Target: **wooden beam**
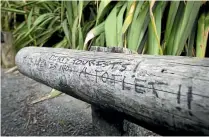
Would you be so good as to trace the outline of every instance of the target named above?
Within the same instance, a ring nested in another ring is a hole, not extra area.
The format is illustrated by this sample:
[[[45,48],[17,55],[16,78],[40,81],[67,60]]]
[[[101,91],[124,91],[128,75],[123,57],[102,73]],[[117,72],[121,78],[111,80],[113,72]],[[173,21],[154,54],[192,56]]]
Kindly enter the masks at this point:
[[[64,92],[67,94],[92,104],[99,105],[100,107],[113,109],[123,113],[127,119],[131,120],[136,123],[159,134],[166,135],[209,135],[209,58],[203,58],[205,59],[186,57],[164,56],[136,55],[126,55],[118,53],[109,53],[71,50],[67,49],[43,48],[27,47],[19,51],[16,56],[16,64],[20,72],[36,80],[49,86]]]

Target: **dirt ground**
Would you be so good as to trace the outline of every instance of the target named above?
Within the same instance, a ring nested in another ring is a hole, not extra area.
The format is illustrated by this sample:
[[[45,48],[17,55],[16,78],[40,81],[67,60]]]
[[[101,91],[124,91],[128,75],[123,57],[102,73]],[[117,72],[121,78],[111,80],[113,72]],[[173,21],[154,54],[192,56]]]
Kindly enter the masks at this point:
[[[92,136],[98,134],[93,132],[92,122],[91,115],[91,110],[90,105],[67,95],[63,94],[55,98],[51,99],[41,102],[32,105],[31,102],[38,98],[43,96],[50,92],[51,88],[48,87],[35,81],[20,74],[5,74],[3,68],[1,71],[1,135],[6,136],[29,136],[69,136],[73,135]],[[151,132],[142,128],[142,129],[138,135],[156,135]]]

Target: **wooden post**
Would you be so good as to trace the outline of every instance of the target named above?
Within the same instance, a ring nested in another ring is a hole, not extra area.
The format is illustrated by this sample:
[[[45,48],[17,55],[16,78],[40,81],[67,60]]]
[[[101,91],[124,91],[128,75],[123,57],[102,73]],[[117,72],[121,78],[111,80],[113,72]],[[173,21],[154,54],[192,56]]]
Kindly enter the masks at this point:
[[[135,125],[131,123],[127,121],[128,122],[124,122],[125,119],[124,118],[123,114],[119,112],[112,109],[102,109],[97,106],[93,105],[91,105],[92,111],[92,120],[95,133],[100,136],[113,136],[111,135],[120,136],[125,134],[128,135],[130,134],[126,131],[125,132],[123,127],[124,127],[125,125],[126,129],[130,128],[130,125]],[[121,53],[130,54],[132,53],[131,50],[126,49],[121,47],[106,47],[92,46],[90,50],[90,51],[101,52]]]
[[[0,54],[1,58],[2,63],[1,61],[1,63],[2,67],[7,68],[13,67],[15,64],[15,49],[13,43],[13,36],[11,32],[1,32],[1,46],[0,44],[1,52]]]
[[[95,105],[91,105],[92,113],[92,121],[94,130],[94,134],[95,132],[97,136],[119,136],[123,135],[124,131],[123,130],[123,126],[124,116],[118,112],[112,109],[102,108],[104,109],[102,109]]]
[[[113,135],[117,136],[121,136],[123,133],[123,125],[124,117],[118,112],[112,109],[102,109],[95,105],[91,105],[92,115],[92,120],[94,131],[94,133],[98,133],[95,135],[102,136],[113,136]],[[114,53],[116,48],[100,47],[94,46],[89,50],[97,52],[112,52]],[[122,51],[123,50],[120,50],[120,54]],[[114,117],[117,116],[119,117]]]
[[[76,98],[101,107],[113,109],[124,114],[125,118],[132,121],[137,124],[142,126],[159,134],[166,135],[209,135],[209,62],[208,58],[201,59],[201,58],[166,56],[134,55],[126,54],[82,51],[64,49],[42,48],[28,47],[20,50],[16,56],[16,64],[20,72],[38,81],[61,91]]]

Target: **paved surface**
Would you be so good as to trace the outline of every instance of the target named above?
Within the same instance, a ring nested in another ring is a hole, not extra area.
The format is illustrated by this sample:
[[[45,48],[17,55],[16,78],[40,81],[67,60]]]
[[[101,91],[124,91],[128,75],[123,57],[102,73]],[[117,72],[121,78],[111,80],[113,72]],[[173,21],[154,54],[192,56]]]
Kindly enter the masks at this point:
[[[50,92],[51,88],[48,87],[24,76],[19,74],[16,75],[12,74],[5,74],[2,71],[1,76],[1,103],[1,131],[2,135],[17,135],[21,136],[26,135],[84,135],[93,135],[91,120],[91,113],[90,106],[86,103],[73,98],[64,94],[63,94],[56,98],[48,100],[32,105],[29,104],[34,100],[41,97]]]
[[[51,88],[48,87],[35,81],[20,74],[5,74],[3,69],[1,72],[1,135],[5,135],[14,136],[12,135],[24,136],[28,135],[33,136],[41,135],[50,136],[61,136],[68,135],[66,136],[75,135],[88,135],[90,136],[98,134],[93,132],[91,114],[91,110],[90,105],[84,102],[78,100],[67,95],[63,94],[58,97],[41,102],[31,105],[31,102],[38,98],[42,97],[50,92]],[[157,135],[143,128],[137,135]]]

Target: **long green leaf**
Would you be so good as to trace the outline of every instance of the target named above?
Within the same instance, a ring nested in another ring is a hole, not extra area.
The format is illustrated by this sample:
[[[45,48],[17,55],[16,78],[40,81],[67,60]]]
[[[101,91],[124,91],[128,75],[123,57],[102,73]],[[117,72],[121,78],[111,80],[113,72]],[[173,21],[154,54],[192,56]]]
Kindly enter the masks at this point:
[[[165,37],[165,42],[167,42],[169,38],[172,28],[174,24],[174,22],[177,12],[180,2],[181,1],[172,1],[170,5],[170,7],[167,20],[166,24]]]
[[[196,34],[197,24],[197,20],[196,20],[193,26],[192,32],[188,39],[188,43],[186,49],[186,56],[195,56],[193,51],[195,42],[195,37],[197,33]]]
[[[76,17],[77,19],[78,13],[78,5],[77,1],[71,1],[72,5],[73,16],[75,20]]]
[[[96,26],[99,22],[100,23],[101,18],[103,18],[105,13],[107,12],[107,8],[108,4],[112,1],[110,0],[101,0],[98,11],[97,15],[96,24]]]
[[[131,23],[133,18],[136,5],[136,1],[133,1],[130,8],[128,12],[128,14],[123,25],[122,29],[122,33],[124,34],[128,28]]]
[[[79,6],[78,11],[79,9],[78,13],[79,11],[79,23],[78,23],[80,26],[82,15],[83,7],[84,1],[79,1]]]
[[[176,37],[174,46],[173,55],[180,55],[184,47],[184,45],[186,41],[192,30],[193,25],[195,21],[197,15],[199,11],[199,9],[202,3],[201,1],[195,2],[197,1],[188,1],[186,5],[185,10],[182,21],[178,29],[179,30]]]
[[[67,9],[66,13],[68,21],[70,28],[74,27],[73,26],[73,10],[72,12],[73,8],[72,10],[72,5],[71,1],[67,1],[65,2],[66,6],[66,11]]]
[[[122,32],[123,22],[123,18],[127,5],[127,3],[124,3],[123,7],[121,8],[119,13],[117,17],[117,38],[118,42],[117,42],[119,47],[123,47],[123,36]]]
[[[82,50],[84,45],[83,34],[81,27],[78,28],[79,32],[79,49]]]
[[[117,9],[118,11],[117,7],[114,7],[110,14],[108,16],[106,20],[105,21],[105,29],[106,45],[109,46],[117,46]]]
[[[62,24],[62,27],[64,32],[69,44],[72,44],[70,40],[71,39],[69,34],[70,34],[68,27],[67,20],[64,20]]]
[[[52,20],[53,20],[53,16],[54,18],[53,14],[52,16],[48,16],[48,17],[45,15],[52,15],[50,14],[45,14],[43,15],[42,15],[36,19],[36,20],[33,25],[31,29],[29,30],[28,31],[25,35],[27,35],[31,34],[32,30],[33,31],[38,27],[42,27],[47,24]]]
[[[205,57],[206,50],[208,37],[209,31],[209,12],[206,16],[205,13],[202,13],[198,22],[197,36],[196,45],[196,55],[197,57],[201,57],[201,58]]]
[[[185,6],[183,2],[180,2],[176,15],[174,21],[171,32],[170,33],[169,37],[167,37],[167,41],[165,43],[165,49],[164,53],[168,55],[172,55],[173,54],[173,50],[175,41],[175,37],[176,37],[179,26],[181,22],[180,22],[182,17],[182,13],[184,13],[184,10]]]
[[[87,48],[87,43],[92,39],[100,34],[105,31],[105,22],[104,22],[100,24],[94,28],[89,31],[86,36],[84,44],[84,50],[88,49]]]
[[[162,51],[160,43],[161,33],[161,21],[163,12],[166,5],[166,2],[159,2],[157,6],[154,11],[154,16],[152,13],[151,18],[151,22],[149,23],[148,32],[148,44],[147,51],[148,49],[148,54],[157,55],[161,55],[163,54]]]
[[[145,2],[141,8],[141,9],[137,16],[136,20],[133,20],[132,24],[127,37],[128,48],[132,50],[133,51],[137,51],[140,44],[145,33],[148,26],[149,20],[150,22],[149,11],[149,2]]]
[[[1,7],[1,10],[7,12],[13,12],[17,14],[25,14],[27,13],[23,10],[20,10],[12,8],[6,7]]]
[[[27,21],[27,24],[29,30],[31,27],[32,21],[33,9],[32,9],[29,14]]]
[[[78,19],[80,18],[77,17],[74,21],[73,27],[72,30],[72,47],[74,50],[77,46],[75,45],[77,44],[76,41],[77,36],[78,32],[77,34],[78,27],[77,29]]]

